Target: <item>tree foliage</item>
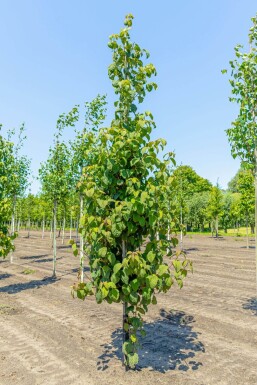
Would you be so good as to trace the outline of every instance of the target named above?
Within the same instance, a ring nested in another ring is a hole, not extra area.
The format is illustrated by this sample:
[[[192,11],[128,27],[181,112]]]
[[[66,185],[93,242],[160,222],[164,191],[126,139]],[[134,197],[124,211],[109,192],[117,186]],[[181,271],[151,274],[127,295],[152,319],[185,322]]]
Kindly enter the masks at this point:
[[[133,367],[138,361],[137,349],[138,339],[137,331],[142,329],[142,316],[147,311],[150,304],[156,304],[156,292],[166,292],[176,281],[182,288],[182,281],[191,265],[184,255],[174,255],[171,247],[177,245],[177,237],[172,237],[170,241],[166,237],[168,225],[173,228],[172,208],[169,206],[167,197],[172,191],[173,178],[170,177],[168,165],[174,161],[171,153],[163,160],[159,160],[158,153],[164,149],[165,142],[162,138],[151,142],[150,136],[155,124],[151,112],[139,112],[138,107],[143,101],[147,93],[157,88],[156,83],[151,81],[151,77],[156,75],[156,69],[152,63],[145,64],[144,60],[149,58],[149,53],[130,40],[130,32],[133,16],[129,14],[125,20],[125,26],[120,33],[110,37],[109,46],[113,53],[113,62],[109,68],[109,76],[118,98],[115,104],[115,115],[110,128],[104,128],[100,130],[97,144],[90,164],[84,168],[85,182],[83,186],[85,197],[85,212],[82,222],[82,232],[89,246],[87,252],[90,256],[91,280],[74,286],[74,291],[79,298],[94,294],[97,302],[123,302],[125,306],[125,320],[124,327],[126,336],[123,347],[127,365]],[[170,260],[169,262],[164,259],[168,247]],[[155,237],[158,231],[160,237]]]

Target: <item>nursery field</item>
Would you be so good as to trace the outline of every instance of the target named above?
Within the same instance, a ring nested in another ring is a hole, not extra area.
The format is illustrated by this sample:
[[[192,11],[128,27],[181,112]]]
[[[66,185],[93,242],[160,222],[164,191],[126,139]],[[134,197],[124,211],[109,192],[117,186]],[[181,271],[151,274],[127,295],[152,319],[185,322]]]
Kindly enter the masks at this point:
[[[150,307],[145,326],[148,335],[141,341],[140,364],[137,369],[124,372],[121,361],[122,327],[122,304],[96,304],[94,298],[87,298],[84,302],[72,299],[69,288],[77,279],[77,269],[79,262],[72,254],[67,242],[63,246],[58,240],[57,281],[50,278],[52,270],[51,243],[48,235],[43,241],[35,231],[29,239],[21,236],[15,241],[16,247],[12,264],[7,260],[0,263],[0,385],[107,385],[158,384],[171,385],[257,385],[257,312],[255,279],[254,246],[247,251],[244,238],[235,239],[231,237],[215,239],[205,236],[196,235],[185,238],[184,245],[189,257],[194,262],[194,274],[188,277],[182,290],[177,288],[170,293],[158,295],[158,305]]]

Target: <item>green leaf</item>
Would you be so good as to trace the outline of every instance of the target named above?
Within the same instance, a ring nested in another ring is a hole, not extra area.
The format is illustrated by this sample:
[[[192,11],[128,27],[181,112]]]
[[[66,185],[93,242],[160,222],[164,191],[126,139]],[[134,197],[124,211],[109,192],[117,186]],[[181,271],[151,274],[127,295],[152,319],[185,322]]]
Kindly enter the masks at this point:
[[[115,263],[113,270],[114,274],[116,274],[122,267],[122,263],[117,263],[116,265]]]
[[[156,275],[157,273],[160,277],[161,276],[167,272],[168,268],[168,266],[166,265],[160,265],[157,271],[156,270]]]
[[[137,338],[135,334],[132,334],[131,333],[130,338],[133,343],[137,342]]]
[[[131,292],[129,296],[129,298],[132,304],[136,304],[138,302],[139,298],[138,294],[135,292]]]
[[[107,247],[103,247],[99,249],[98,254],[101,258],[104,258],[106,256],[107,252]]]
[[[151,264],[154,260],[155,258],[155,253],[153,251],[151,251],[149,252],[148,253],[146,257],[147,259]]]
[[[149,275],[147,278],[148,285],[149,285],[151,289],[153,289],[157,286],[158,282],[158,278],[154,273],[153,275]]]
[[[111,289],[110,291],[110,295],[109,293],[111,299],[115,302],[118,302],[119,298],[119,290],[117,289]]]
[[[138,363],[139,359],[138,354],[136,353],[131,353],[127,355],[127,360],[129,367],[134,368],[137,363]]]

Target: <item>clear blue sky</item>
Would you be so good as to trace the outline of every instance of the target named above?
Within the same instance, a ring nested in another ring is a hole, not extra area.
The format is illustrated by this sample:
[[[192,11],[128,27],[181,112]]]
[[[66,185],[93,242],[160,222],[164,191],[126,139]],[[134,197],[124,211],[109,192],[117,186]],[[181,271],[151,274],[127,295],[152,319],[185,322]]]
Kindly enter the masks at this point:
[[[32,166],[35,176],[41,162],[47,159],[49,146],[52,144],[56,121],[59,114],[68,110],[74,105],[89,101],[99,93],[107,93],[111,105],[114,99],[106,69],[111,62],[111,52],[107,45],[109,35],[118,32],[122,26],[125,14],[133,13],[135,17],[132,39],[151,52],[151,60],[157,68],[158,91],[149,95],[144,105],[144,109],[150,109],[154,115],[157,125],[154,137],[164,137],[168,142],[167,151],[175,150],[177,162],[191,165],[197,173],[215,183],[219,177],[219,182],[223,188],[239,168],[239,161],[232,159],[228,142],[224,130],[229,127],[237,112],[237,108],[228,101],[230,90],[227,77],[221,75],[221,69],[228,68],[228,62],[234,57],[233,48],[238,43],[247,44],[247,35],[251,23],[250,18],[257,13],[257,0],[193,0],[176,1],[166,0],[157,1],[115,0],[72,0],[14,0],[1,2],[0,7],[0,120],[5,129],[16,127],[25,122],[28,139],[24,150],[32,160]],[[32,191],[37,192],[39,184],[34,181]]]

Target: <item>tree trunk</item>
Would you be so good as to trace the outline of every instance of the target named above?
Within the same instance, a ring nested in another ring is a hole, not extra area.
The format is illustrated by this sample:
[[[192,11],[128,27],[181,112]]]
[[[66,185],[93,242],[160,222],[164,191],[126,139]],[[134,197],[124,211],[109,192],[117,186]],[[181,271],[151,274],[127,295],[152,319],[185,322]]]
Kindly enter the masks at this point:
[[[13,208],[12,216],[11,225],[11,235],[14,235],[15,231],[15,219],[16,203],[16,196],[14,197]],[[13,253],[11,250],[10,259],[10,263],[13,263]]]
[[[180,236],[180,249],[183,250],[183,234],[182,225],[183,217],[182,208],[182,204],[180,207],[180,223],[181,227]]]
[[[65,230],[65,223],[66,225],[65,221],[66,223],[65,218],[65,214],[63,220],[63,224],[62,239],[62,246],[64,244]]]
[[[78,225],[79,221],[77,218],[76,225],[76,244],[78,241],[78,229],[79,223]]]
[[[50,222],[50,239],[52,239],[53,225],[53,217]]]
[[[126,331],[125,328],[125,323],[128,323],[127,314],[127,303],[125,302],[123,302],[123,323],[122,327],[123,335],[123,344],[129,340],[129,331]],[[122,241],[122,259],[123,261],[126,257],[127,252],[126,247],[126,243],[124,239]],[[125,367],[126,372],[129,368],[127,363],[125,354],[123,352],[123,364]]]
[[[255,171],[254,175],[255,191],[255,230],[256,228],[255,235],[255,250],[256,268],[256,285],[257,283],[257,147],[256,145],[254,153],[255,161]]]
[[[248,215],[246,215],[246,239],[247,249],[249,249],[249,241],[248,226]]]
[[[84,241],[83,236],[84,235],[80,234],[80,282],[83,283],[84,281]],[[80,195],[80,221],[83,215],[83,197],[84,196]]]
[[[45,218],[43,215],[42,229],[42,239],[44,239],[45,225]]]
[[[216,238],[218,238],[218,217],[216,217],[215,222],[215,226]]]
[[[30,218],[29,216],[28,223],[28,238],[30,238],[30,224],[31,226],[30,222]]]
[[[70,241],[72,238],[72,214],[70,217]]]
[[[52,277],[55,278],[56,278],[56,253],[57,255],[56,249],[57,251],[56,244],[56,221],[57,207],[57,203],[55,199],[54,203],[53,214],[53,272]]]

